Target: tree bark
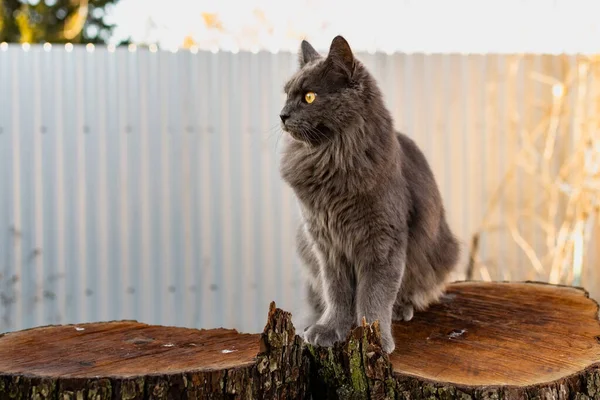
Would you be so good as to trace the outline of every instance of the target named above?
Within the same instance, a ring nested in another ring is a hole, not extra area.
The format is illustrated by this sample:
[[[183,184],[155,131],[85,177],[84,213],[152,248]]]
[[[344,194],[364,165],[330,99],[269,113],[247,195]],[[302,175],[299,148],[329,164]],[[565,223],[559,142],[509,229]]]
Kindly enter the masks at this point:
[[[363,324],[352,331],[345,342],[330,348],[319,348],[304,344],[295,333],[290,314],[271,306],[263,334],[251,335],[223,329],[207,330],[152,326],[129,321],[45,327],[0,336],[0,400],[9,399],[293,399],[434,399],[600,399],[600,327],[597,304],[581,289],[534,283],[491,283],[463,282],[451,284],[442,300],[425,312],[416,313],[412,321],[393,324],[396,351],[390,355],[382,353],[378,323]]]

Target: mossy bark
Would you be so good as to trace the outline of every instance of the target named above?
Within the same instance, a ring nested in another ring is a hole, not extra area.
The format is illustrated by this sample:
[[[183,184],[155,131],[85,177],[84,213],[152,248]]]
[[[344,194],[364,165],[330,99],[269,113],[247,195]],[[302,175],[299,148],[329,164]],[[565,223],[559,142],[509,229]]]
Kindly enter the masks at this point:
[[[346,341],[331,348],[322,348],[306,345],[312,361],[311,391],[315,399],[349,399],[353,400],[372,399],[394,399],[396,388],[392,367],[387,354],[382,351],[378,323],[370,325],[365,323],[351,333]]]

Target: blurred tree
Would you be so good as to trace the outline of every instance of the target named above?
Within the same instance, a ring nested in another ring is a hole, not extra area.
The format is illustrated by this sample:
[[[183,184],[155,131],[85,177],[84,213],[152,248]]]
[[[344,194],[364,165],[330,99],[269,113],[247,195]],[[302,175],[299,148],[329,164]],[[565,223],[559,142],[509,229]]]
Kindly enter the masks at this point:
[[[194,46],[198,46],[196,42],[191,35],[188,35],[184,38],[182,47],[185,49],[189,49]]]
[[[113,26],[104,19],[109,9],[120,0],[0,0],[0,41],[37,43],[43,42],[60,43],[70,42],[75,43],[106,43],[112,35]]]

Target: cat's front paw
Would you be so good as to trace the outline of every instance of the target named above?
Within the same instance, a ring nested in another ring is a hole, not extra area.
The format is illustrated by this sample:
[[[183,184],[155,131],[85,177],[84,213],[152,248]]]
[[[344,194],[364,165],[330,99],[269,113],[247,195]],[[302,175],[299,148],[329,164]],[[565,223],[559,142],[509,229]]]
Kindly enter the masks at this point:
[[[395,343],[393,338],[391,334],[387,333],[381,332],[381,336],[382,348],[384,352],[389,354],[393,353],[393,352],[395,348]]]
[[[408,322],[408,321],[412,320],[412,319],[414,315],[414,308],[412,304],[407,304],[403,306],[402,313],[402,318],[403,320]]]
[[[403,303],[394,305],[393,314],[393,319],[397,321],[409,321],[413,319],[414,313],[414,308],[412,304],[408,303]]]
[[[349,326],[348,328],[338,325],[325,325],[315,324],[304,331],[304,340],[313,345],[324,347],[330,347],[334,345],[334,343],[344,341],[349,332]]]

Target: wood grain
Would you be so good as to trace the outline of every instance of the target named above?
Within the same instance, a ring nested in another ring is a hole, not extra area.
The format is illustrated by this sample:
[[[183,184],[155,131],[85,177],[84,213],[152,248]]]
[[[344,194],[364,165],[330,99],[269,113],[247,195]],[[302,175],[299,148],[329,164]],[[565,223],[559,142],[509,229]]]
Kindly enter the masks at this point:
[[[0,337],[0,399],[91,399],[95,400],[126,399],[130,400],[149,399],[209,398],[213,399],[302,398],[307,390],[309,361],[304,357],[301,339],[295,335],[290,314],[278,309],[272,304],[263,334],[244,334],[225,329],[204,330],[148,325],[132,321],[127,321],[43,327],[7,334]]]
[[[553,381],[579,372],[600,361],[600,325],[598,321],[598,305],[588,297],[584,291],[576,288],[527,283],[468,283],[456,283],[450,287],[442,301],[424,313],[417,313],[411,322],[394,324],[394,336],[397,344],[396,351],[390,357],[394,370],[400,373],[432,380],[464,385],[496,386],[500,385],[525,386]]]
[[[125,377],[142,376],[159,373],[178,373],[195,370],[225,369],[252,365],[259,350],[259,335],[241,334],[234,330],[219,329],[211,330],[198,330],[173,327],[155,326],[126,321],[49,327],[28,330],[6,335],[0,342],[0,371],[10,374],[28,374],[47,377],[90,378],[101,375]]]

